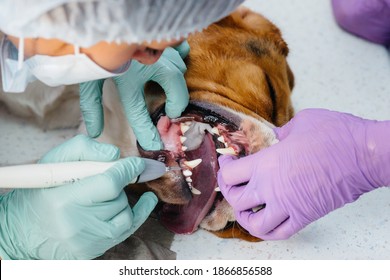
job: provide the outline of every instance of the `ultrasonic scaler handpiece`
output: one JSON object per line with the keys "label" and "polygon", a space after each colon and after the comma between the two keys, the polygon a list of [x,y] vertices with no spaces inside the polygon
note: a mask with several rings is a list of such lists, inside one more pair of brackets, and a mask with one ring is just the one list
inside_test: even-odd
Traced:
{"label": "ultrasonic scaler handpiece", "polygon": [[[103,173],[117,162],[75,161],[77,162],[47,163],[0,167],[0,188],[47,188],[74,183],[84,178],[102,173]],[[145,164],[145,169],[141,174],[128,184],[140,183],[154,180],[162,176],[167,172],[176,169],[172,169],[160,161],[144,158]]]}

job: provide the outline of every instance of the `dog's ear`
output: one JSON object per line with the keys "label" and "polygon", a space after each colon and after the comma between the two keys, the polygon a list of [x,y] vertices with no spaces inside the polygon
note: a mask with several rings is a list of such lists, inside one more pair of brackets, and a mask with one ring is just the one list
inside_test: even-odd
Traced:
{"label": "dog's ear", "polygon": [[290,90],[292,91],[295,85],[295,78],[293,73],[288,63],[287,64],[287,73],[289,84]]}
{"label": "dog's ear", "polygon": [[257,37],[262,39],[262,41],[267,41],[270,43],[274,44],[279,53],[286,57],[288,56],[289,50],[287,43],[283,39],[280,30],[276,26],[276,25],[260,14],[254,12],[249,9],[244,7],[240,7],[233,13],[227,18],[225,24],[229,24],[234,25],[237,29],[237,25],[238,26],[252,33],[257,34]]}

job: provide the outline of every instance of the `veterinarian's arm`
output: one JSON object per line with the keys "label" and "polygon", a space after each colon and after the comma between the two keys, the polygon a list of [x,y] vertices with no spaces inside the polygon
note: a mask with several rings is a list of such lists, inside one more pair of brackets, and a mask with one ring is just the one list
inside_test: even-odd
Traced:
{"label": "veterinarian's arm", "polygon": [[[112,247],[129,237],[146,219],[157,203],[157,198],[154,194],[149,192],[142,196],[132,210],[123,189],[128,183],[144,169],[144,161],[140,158],[126,158],[119,162],[103,174],[86,178],[70,185],[46,189],[18,189],[0,197],[0,214],[1,218],[0,243],[0,256],[5,259],[91,259],[99,256]],[[40,162],[55,162],[85,160],[108,161],[117,160],[119,156],[119,150],[111,145],[99,143],[88,137],[80,135],[57,147],[48,153]]]}
{"label": "veterinarian's arm", "polygon": [[[176,48],[167,48],[157,62],[151,65],[145,65],[133,60],[128,71],[122,75],[113,78],[118,90],[125,113],[139,143],[146,150],[158,150],[162,148],[162,143],[160,137],[156,128],[153,124],[148,113],[144,98],[144,87],[146,82],[151,81],[157,82],[164,90],[167,96],[165,111],[170,118],[175,118],[180,116],[187,106],[189,101],[189,95],[184,76],[187,68],[183,60],[187,55],[189,51],[189,44],[185,41]],[[85,121],[88,134],[92,137],[96,137],[101,134],[103,127],[102,91],[104,80],[85,82],[80,85],[80,100],[81,110]]]}
{"label": "veterinarian's arm", "polygon": [[[280,142],[255,154],[239,159],[226,156],[220,158],[220,170],[218,176],[219,185],[222,193],[235,210],[237,221],[253,235],[267,240],[288,238],[312,222],[347,203],[353,202],[363,194],[382,186],[390,186],[390,121],[374,121],[362,119],[348,114],[319,109],[311,109],[300,112],[288,123],[275,131]],[[265,204],[265,208],[257,212],[251,210]]]}

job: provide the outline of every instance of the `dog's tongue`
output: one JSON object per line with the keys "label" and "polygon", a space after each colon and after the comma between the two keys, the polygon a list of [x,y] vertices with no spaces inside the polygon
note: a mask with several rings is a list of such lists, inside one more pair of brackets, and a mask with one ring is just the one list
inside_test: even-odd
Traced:
{"label": "dog's tongue", "polygon": [[215,146],[211,134],[206,134],[200,147],[196,150],[186,152],[186,156],[188,160],[198,159],[201,158],[203,163],[194,169],[192,177],[193,181],[193,187],[197,189],[201,192],[199,195],[193,195],[193,197],[189,203],[185,205],[180,205],[164,204],[160,213],[160,218],[163,225],[173,232],[181,234],[189,234],[195,231],[200,223],[209,211],[212,206],[216,196],[215,188],[217,187],[217,172],[219,168],[218,164],[217,155],[215,151]]}

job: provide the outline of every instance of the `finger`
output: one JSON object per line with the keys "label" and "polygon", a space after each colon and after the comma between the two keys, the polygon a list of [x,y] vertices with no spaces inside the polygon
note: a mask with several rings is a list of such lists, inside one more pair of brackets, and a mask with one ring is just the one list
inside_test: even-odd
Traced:
{"label": "finger", "polygon": [[99,203],[116,199],[122,191],[124,187],[128,185],[132,181],[145,169],[145,163],[143,159],[138,157],[129,157],[118,161],[118,162],[102,174],[86,178],[79,181],[78,185],[73,189],[81,200],[81,198],[86,199],[85,204],[92,204]]}
{"label": "finger", "polygon": [[281,127],[276,127],[273,129],[276,135],[276,138],[281,141],[288,137],[288,136],[294,125],[294,119],[291,119],[290,121]]}
{"label": "finger", "polygon": [[[129,207],[125,209],[124,213],[117,217],[110,222],[116,226],[114,233],[118,234],[113,242],[116,244],[126,239],[138,229],[146,220],[156,205],[158,200],[156,196],[153,193],[149,192],[141,196],[141,197],[132,210],[129,205]],[[125,226],[128,221],[128,227]]]}
{"label": "finger", "polygon": [[218,173],[227,185],[238,185],[242,183],[248,182],[252,176],[253,171],[252,166],[259,160],[254,157],[255,154],[238,159],[234,158],[230,156],[220,156],[218,160],[219,162],[220,169]]}
{"label": "finger", "polygon": [[266,206],[266,207],[256,212],[251,211],[253,210],[240,211],[236,211],[236,218],[239,224],[249,231],[253,235],[262,238],[280,225],[288,219],[288,215],[279,210],[274,207],[270,206]]}
{"label": "finger", "polygon": [[95,204],[90,208],[92,213],[100,220],[104,221],[108,221],[115,217],[115,216],[129,206],[128,199],[125,192],[123,190],[119,195],[118,197],[113,200],[101,202],[102,203]]}
{"label": "finger", "polygon": [[131,230],[133,222],[133,215],[131,207],[128,204],[127,206],[124,210],[120,212],[107,223],[108,225],[110,234],[107,236],[111,238],[114,245],[116,245],[122,242],[126,239],[131,235]]}
{"label": "finger", "polygon": [[284,240],[289,238],[297,232],[298,230],[295,229],[291,220],[292,219],[287,219],[287,220],[283,222],[273,230],[268,233],[264,235],[258,236],[262,239],[265,240]]}
{"label": "finger", "polygon": [[138,89],[134,89],[134,94],[125,94],[128,92],[125,88],[123,83],[117,84],[120,98],[128,121],[131,126],[136,137],[139,143],[144,150],[161,150],[163,147],[161,139],[159,134],[151,119],[148,111],[146,105],[144,97],[143,90]]}
{"label": "finger", "polygon": [[100,143],[93,139],[87,136],[83,135],[78,135],[73,138],[56,147],[50,151],[39,161],[40,163],[55,162],[80,161],[88,160],[89,161],[112,161],[118,159],[120,155],[119,149],[115,146],[110,144]]}
{"label": "finger", "polygon": [[218,184],[222,194],[229,204],[233,207],[235,211],[243,211],[257,207],[265,203],[264,199],[258,191],[253,192],[253,188],[247,185],[242,185],[238,186],[234,185],[226,185],[222,177],[221,179],[221,174],[218,174]]}
{"label": "finger", "polygon": [[173,69],[175,68],[179,70],[183,75],[187,70],[187,69],[186,65],[183,60],[182,54],[184,55],[186,50],[185,51],[185,46],[180,50],[184,52],[181,54],[176,49],[172,48],[166,48],[163,53],[163,55],[162,55],[157,63],[161,65],[162,66],[169,67],[169,69]]}
{"label": "finger", "polygon": [[102,79],[93,81],[81,83],[80,86],[80,107],[87,131],[89,136],[96,138],[100,135],[103,129],[104,125],[104,113],[102,105],[102,92],[104,80]]}
{"label": "finger", "polygon": [[151,192],[147,192],[142,195],[139,200],[133,208],[132,213],[133,211],[133,222],[130,231],[131,234],[135,232],[145,221],[153,210],[157,204],[158,200],[155,194]]}
{"label": "finger", "polygon": [[182,59],[186,58],[190,51],[190,47],[187,41],[186,40],[184,41],[179,45],[175,47],[174,48],[180,55]]}
{"label": "finger", "polygon": [[189,101],[189,94],[186,82],[183,73],[176,69],[172,68],[167,71],[164,75],[156,75],[153,77],[153,81],[157,82],[163,89],[166,95],[166,100],[165,109],[167,116],[171,118],[175,118],[179,117],[188,105]]}

